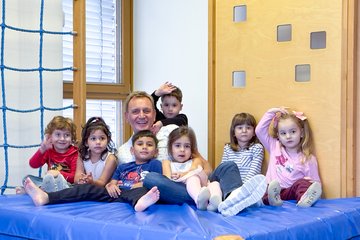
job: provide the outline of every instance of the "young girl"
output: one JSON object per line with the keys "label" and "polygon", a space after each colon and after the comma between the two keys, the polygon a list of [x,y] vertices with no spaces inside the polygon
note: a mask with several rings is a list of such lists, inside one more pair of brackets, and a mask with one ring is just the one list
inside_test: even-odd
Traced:
{"label": "young girl", "polygon": [[70,118],[66,118],[62,116],[55,116],[48,124],[45,130],[45,138],[37,152],[33,155],[29,161],[30,166],[33,168],[37,168],[41,167],[46,163],[49,169],[43,179],[33,176],[28,176],[39,184],[44,191],[49,192],[57,191],[69,187],[67,183],[74,184],[74,179],[78,154],[78,148],[74,145],[76,142],[76,126]]}
{"label": "young girl", "polygon": [[198,152],[196,137],[194,132],[190,127],[182,126],[170,132],[168,143],[168,152],[172,159],[171,160],[163,160],[162,164],[163,168],[163,174],[172,180],[186,183],[186,188],[189,194],[195,202],[198,209],[202,210],[217,211],[217,208],[222,198],[222,194],[219,183],[215,181],[210,183],[206,174],[203,170],[203,167],[200,159],[192,157]]}
{"label": "young girl", "polygon": [[94,184],[100,186],[105,186],[109,181],[117,165],[116,149],[111,138],[111,133],[109,128],[101,117],[91,117],[82,129],[82,139],[79,148],[79,159],[78,157],[75,178],[75,183],[80,184]]}
{"label": "young girl", "polygon": [[309,124],[306,116],[301,112],[290,112],[283,108],[272,108],[267,111],[260,121],[255,131],[260,141],[268,151],[270,155],[269,163],[266,177],[269,184],[267,194],[264,195],[263,202],[267,205],[271,205],[278,206],[282,205],[282,200],[296,200],[299,207],[310,207],[320,198],[322,191],[318,169],[317,159],[313,154],[313,141]]}
{"label": "young girl", "polygon": [[233,193],[223,202],[218,207],[219,212],[226,216],[233,216],[245,208],[259,201],[260,201],[266,190],[266,184],[265,177],[261,173],[262,162],[264,157],[264,147],[259,143],[255,134],[256,120],[250,113],[239,113],[233,117],[230,128],[230,143],[225,144],[221,163],[232,161],[232,162],[236,163],[240,173],[242,183],[246,183],[245,185],[241,184],[243,187]]}
{"label": "young girl", "polygon": [[256,120],[251,114],[247,113],[239,113],[233,117],[230,129],[230,143],[225,144],[222,158],[222,162],[230,161],[234,161],[238,166],[242,181],[244,182],[248,180],[254,176],[261,173],[262,162],[264,157],[264,150],[263,146],[259,143],[257,138],[255,134]]}

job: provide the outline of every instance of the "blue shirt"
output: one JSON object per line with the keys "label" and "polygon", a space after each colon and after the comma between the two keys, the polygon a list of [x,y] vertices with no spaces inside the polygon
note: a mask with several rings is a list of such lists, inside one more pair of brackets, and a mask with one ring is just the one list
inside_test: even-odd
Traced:
{"label": "blue shirt", "polygon": [[162,165],[160,161],[156,159],[152,159],[147,162],[142,164],[136,164],[136,162],[125,163],[123,164],[119,164],[112,177],[113,180],[117,180],[119,185],[119,188],[126,189],[130,189],[133,185],[137,183],[142,182],[148,172],[156,172],[162,174]]}

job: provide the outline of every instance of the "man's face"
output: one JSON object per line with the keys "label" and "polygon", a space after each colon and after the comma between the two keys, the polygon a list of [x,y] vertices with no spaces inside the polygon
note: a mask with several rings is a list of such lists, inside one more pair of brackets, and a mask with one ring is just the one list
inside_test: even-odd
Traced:
{"label": "man's face", "polygon": [[152,103],[148,98],[144,97],[133,97],[129,102],[127,111],[125,113],[125,117],[127,121],[131,126],[134,132],[137,132],[143,130],[150,130],[150,129],[153,124],[155,120],[156,113],[153,107]]}

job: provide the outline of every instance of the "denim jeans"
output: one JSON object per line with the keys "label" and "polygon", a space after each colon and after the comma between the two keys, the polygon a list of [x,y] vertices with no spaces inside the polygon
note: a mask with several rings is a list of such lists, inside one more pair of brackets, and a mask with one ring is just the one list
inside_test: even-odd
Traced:
{"label": "denim jeans", "polygon": [[[185,183],[174,182],[162,174],[151,172],[146,175],[143,184],[146,188],[150,189],[155,186],[157,186],[160,192],[160,203],[173,204],[178,204],[180,205],[184,203],[194,204],[194,202],[187,192]],[[224,199],[234,190],[242,185],[240,174],[237,165],[233,162],[225,162],[220,164],[209,177],[209,181],[218,181],[222,190]]]}
{"label": "denim jeans", "polygon": [[223,200],[234,190],[238,188],[243,185],[238,167],[237,166],[233,161],[228,161],[230,162],[224,162],[219,165],[213,172],[209,177],[210,182],[217,181],[219,182],[222,192],[223,196]]}

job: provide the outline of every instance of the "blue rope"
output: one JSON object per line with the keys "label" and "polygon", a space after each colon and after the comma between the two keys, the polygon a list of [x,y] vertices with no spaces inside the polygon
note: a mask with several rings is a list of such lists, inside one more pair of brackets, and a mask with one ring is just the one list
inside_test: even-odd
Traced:
{"label": "blue rope", "polygon": [[[7,119],[7,111],[21,113],[40,112],[40,120],[41,142],[44,140],[44,111],[59,111],[75,107],[73,105],[57,108],[52,108],[44,106],[43,97],[44,90],[43,89],[43,71],[51,72],[68,71],[68,70],[72,71],[76,70],[72,66],[63,68],[47,68],[43,67],[43,42],[44,34],[63,35],[75,35],[74,31],[66,32],[62,32],[50,31],[43,29],[44,4],[44,0],[41,0],[40,13],[40,24],[39,29],[25,29],[7,25],[6,22],[5,8],[6,0],[2,0],[2,21],[0,25],[1,27],[1,42],[0,65],[2,96],[2,106],[1,106],[3,125],[3,143],[0,147],[4,149],[5,170],[5,177],[3,185],[0,187],[2,196],[7,188],[12,189],[16,187],[12,186],[8,186],[9,167],[8,150],[10,148],[20,149],[29,148],[35,148],[40,146],[40,144],[22,145],[8,144]],[[4,58],[5,32],[6,29],[16,31],[38,34],[40,35],[39,46],[39,68],[18,68],[5,65]],[[31,109],[15,109],[7,106],[6,101],[5,71],[32,72],[39,72],[39,78],[40,87],[39,91],[39,107]],[[41,176],[41,168],[39,168],[39,176]]]}

